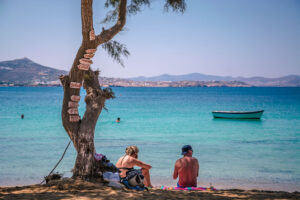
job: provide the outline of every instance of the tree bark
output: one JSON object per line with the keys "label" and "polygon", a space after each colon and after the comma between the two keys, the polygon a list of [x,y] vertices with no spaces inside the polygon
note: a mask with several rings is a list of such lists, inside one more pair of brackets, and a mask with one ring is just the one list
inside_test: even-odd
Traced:
{"label": "tree bark", "polygon": [[[108,30],[104,30],[98,35],[90,41],[90,35],[91,31],[94,31],[93,22],[93,10],[92,8],[93,0],[81,0],[81,6],[82,32],[82,43],[77,53],[70,71],[68,75],[62,76],[60,78],[64,91],[64,95],[62,107],[62,123],[74,146],[77,152],[77,156],[74,168],[73,169],[73,177],[91,178],[97,176],[99,170],[96,165],[97,165],[94,157],[95,150],[94,143],[94,132],[98,118],[107,99],[112,98],[113,95],[111,90],[102,90],[100,86],[98,77],[99,73],[98,71],[93,71],[89,68],[88,70],[80,70],[78,67],[83,60],[79,59],[85,58],[84,54],[87,54],[86,50],[91,49],[95,49],[100,45],[112,39],[116,34],[122,30],[126,22],[126,8],[127,0],[120,0],[118,10],[118,19],[115,25]],[[74,105],[76,107],[76,102],[71,100],[77,99],[76,96],[80,96],[80,88],[75,88],[78,83],[83,84],[86,94],[85,98],[86,106],[86,110],[82,119],[76,122],[76,113],[74,110]]]}

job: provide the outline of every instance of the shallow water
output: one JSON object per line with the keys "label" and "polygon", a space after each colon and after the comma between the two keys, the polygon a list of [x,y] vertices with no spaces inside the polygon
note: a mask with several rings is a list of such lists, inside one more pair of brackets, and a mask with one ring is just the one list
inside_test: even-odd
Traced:
{"label": "shallow water", "polygon": [[[113,88],[117,98],[107,101],[106,106],[109,112],[102,112],[95,131],[95,144],[98,153],[104,153],[112,162],[116,162],[119,157],[124,154],[125,147],[129,145],[137,145],[140,149],[140,159],[152,165],[151,174],[154,185],[175,185],[176,181],[171,180],[174,161],[180,157],[181,147],[185,144],[192,144],[194,151],[194,156],[198,158],[200,165],[199,185],[208,186],[211,182],[215,187],[228,188],[252,188],[293,191],[300,189],[300,88]],[[60,157],[69,140],[61,124],[61,107],[63,92],[61,87],[16,87],[12,88],[0,88],[0,185],[9,185],[37,183],[48,174]],[[261,120],[240,120],[212,119],[211,110],[266,110]],[[76,157],[74,148],[71,146],[57,170],[69,177]],[[79,110],[82,116],[85,104],[81,100]],[[114,122],[118,116],[122,119],[120,123]],[[23,112],[25,119],[19,119]]]}

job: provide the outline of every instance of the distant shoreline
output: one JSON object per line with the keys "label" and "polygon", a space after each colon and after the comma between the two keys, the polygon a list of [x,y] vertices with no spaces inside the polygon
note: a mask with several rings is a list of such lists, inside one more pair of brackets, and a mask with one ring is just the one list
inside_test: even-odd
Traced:
{"label": "distant shoreline", "polygon": [[[131,88],[300,88],[300,86],[124,86],[108,85],[110,86],[105,85],[100,87],[114,87]],[[63,87],[60,85],[10,85],[8,86],[4,85],[0,85],[0,88],[4,88],[23,87]]]}
{"label": "distant shoreline", "polygon": [[[215,75],[210,75],[199,73],[191,73],[187,74],[179,75],[162,74],[157,76],[147,77],[143,76],[128,78],[117,78],[100,76],[99,79],[100,85],[107,86],[134,87],[218,87],[222,86],[227,87],[251,87],[255,86],[260,87],[300,87],[300,75],[292,74],[274,78],[270,78],[258,76],[248,77],[219,76]],[[60,85],[60,80],[57,78],[68,73],[67,71],[57,69],[41,65],[27,58],[18,59],[0,62],[0,86],[23,85],[43,86],[44,85]]]}

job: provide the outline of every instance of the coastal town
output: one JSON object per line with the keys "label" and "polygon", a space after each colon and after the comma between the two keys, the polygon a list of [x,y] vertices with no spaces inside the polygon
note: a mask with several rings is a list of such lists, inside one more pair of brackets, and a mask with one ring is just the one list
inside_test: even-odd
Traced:
{"label": "coastal town", "polygon": [[[240,81],[188,81],[190,80],[182,81],[135,81],[128,79],[114,78],[100,77],[99,80],[101,86],[104,87],[251,87],[251,85],[245,83]],[[29,86],[33,87],[42,86],[61,86],[61,84],[59,80],[55,81],[48,81],[34,80],[36,81],[24,82],[0,82],[0,87],[6,87]]]}
{"label": "coastal town", "polygon": [[109,78],[103,77],[99,79],[100,83],[103,87],[111,87],[109,86],[116,87],[249,87],[252,85],[249,85],[243,82],[239,81],[188,81],[190,80],[182,81],[135,81],[127,79],[111,78]]}

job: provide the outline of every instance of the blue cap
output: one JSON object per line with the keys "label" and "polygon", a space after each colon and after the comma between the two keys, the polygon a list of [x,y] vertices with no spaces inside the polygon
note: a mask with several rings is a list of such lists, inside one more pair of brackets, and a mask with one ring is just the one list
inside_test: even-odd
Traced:
{"label": "blue cap", "polygon": [[180,154],[184,155],[190,150],[194,151],[193,150],[191,146],[192,145],[184,145],[182,148],[182,153]]}

